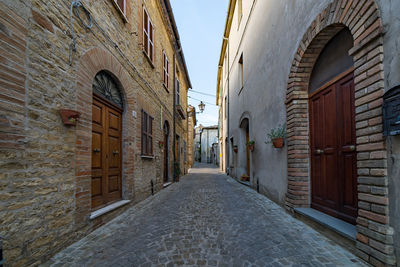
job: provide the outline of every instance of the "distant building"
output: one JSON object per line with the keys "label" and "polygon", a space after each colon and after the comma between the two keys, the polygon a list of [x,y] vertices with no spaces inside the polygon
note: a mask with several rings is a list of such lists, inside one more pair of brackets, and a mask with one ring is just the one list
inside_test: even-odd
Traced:
{"label": "distant building", "polygon": [[211,163],[218,164],[219,160],[217,154],[219,150],[218,147],[218,126],[211,126],[205,127],[201,125],[195,129],[196,133],[195,143],[196,149],[196,155],[195,157],[197,161],[204,163]]}

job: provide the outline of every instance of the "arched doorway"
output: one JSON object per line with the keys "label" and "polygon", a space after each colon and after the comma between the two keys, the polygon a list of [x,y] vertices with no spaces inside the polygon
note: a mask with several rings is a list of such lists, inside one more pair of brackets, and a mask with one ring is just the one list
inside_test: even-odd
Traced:
{"label": "arched doorway", "polygon": [[92,167],[91,190],[92,209],[100,208],[110,203],[121,199],[122,195],[121,181],[122,149],[122,120],[123,102],[120,87],[113,75],[105,71],[100,71],[95,77],[92,85],[93,91],[92,118]]}
{"label": "arched doorway", "polygon": [[355,119],[354,81],[353,70],[354,62],[348,52],[353,46],[354,41],[351,32],[346,28],[338,33],[329,41],[320,54],[315,64],[311,75],[309,89],[310,148],[311,168],[311,207],[354,224],[356,223],[357,209],[357,165]]}
{"label": "arched doorway", "polygon": [[166,183],[169,181],[169,134],[170,130],[169,129],[169,125],[168,121],[165,121],[163,129],[164,139],[164,157],[163,164],[164,168],[163,178],[163,182]]}

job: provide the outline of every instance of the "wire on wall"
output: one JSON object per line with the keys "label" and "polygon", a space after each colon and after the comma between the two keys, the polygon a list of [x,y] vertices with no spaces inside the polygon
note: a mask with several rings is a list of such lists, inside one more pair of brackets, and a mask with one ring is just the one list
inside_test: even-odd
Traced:
{"label": "wire on wall", "polygon": [[[73,25],[74,20],[73,17],[74,13],[76,15],[81,23],[85,28],[90,29],[93,27],[93,21],[92,17],[90,13],[82,4],[80,0],[76,0],[71,3],[70,10],[70,25],[72,38],[72,42],[70,46],[69,64],[72,65],[72,63],[73,53],[77,51],[76,46],[76,36]],[[86,15],[89,22],[90,23],[85,23],[81,17],[78,8],[82,8],[82,9]]]}

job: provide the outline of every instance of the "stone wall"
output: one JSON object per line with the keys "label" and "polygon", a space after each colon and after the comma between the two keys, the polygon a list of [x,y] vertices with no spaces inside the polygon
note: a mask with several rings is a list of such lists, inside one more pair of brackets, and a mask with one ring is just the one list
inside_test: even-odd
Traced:
{"label": "stone wall", "polygon": [[[170,22],[160,1],[127,1],[128,8],[124,18],[111,0],[94,1],[88,0],[82,1],[94,20],[94,26],[89,29],[82,24],[89,22],[82,8],[77,8],[83,23],[74,14],[73,26],[76,37],[76,52],[71,52],[72,34],[70,26],[70,1],[52,0],[48,1],[40,0],[25,1],[19,0],[5,0],[0,3],[0,32],[2,40],[0,47],[0,119],[1,150],[0,195],[0,235],[5,237],[3,248],[7,266],[37,265],[58,251],[124,211],[129,205],[90,221],[91,207],[91,127],[92,81],[99,70],[107,70],[115,76],[122,90],[125,108],[123,114],[123,158],[122,183],[123,199],[131,200],[131,205],[151,195],[151,180],[156,192],[162,188],[163,155],[158,143],[163,140],[162,124],[166,119],[172,127],[173,121],[173,80],[172,65],[175,48]],[[142,51],[141,16],[142,4],[145,4],[155,28],[155,60],[151,63]],[[141,109],[145,109],[154,118],[153,127],[154,159],[141,158]],[[59,113],[62,108],[78,110],[82,115],[76,127],[63,126]],[[162,50],[167,52],[170,63],[170,88],[166,89],[162,84]],[[181,69],[181,88],[185,93],[189,85],[182,61],[178,56],[177,66]],[[187,126],[182,125],[178,130],[183,138],[187,138]],[[172,156],[172,138],[170,138],[169,151]],[[186,92],[180,102],[186,104]]]}

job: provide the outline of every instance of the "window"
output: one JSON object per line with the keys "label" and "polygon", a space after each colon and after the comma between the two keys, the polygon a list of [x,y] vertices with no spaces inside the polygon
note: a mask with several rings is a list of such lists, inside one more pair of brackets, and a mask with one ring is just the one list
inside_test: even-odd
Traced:
{"label": "window", "polygon": [[145,8],[143,6],[143,39],[144,51],[151,61],[153,62],[154,54],[154,28],[152,23]]}
{"label": "window", "polygon": [[176,81],[176,105],[180,105],[180,83],[178,79]]}
{"label": "window", "polygon": [[242,53],[239,60],[239,82],[240,88],[243,88],[244,86],[244,81],[243,64],[243,53]]}
{"label": "window", "polygon": [[240,24],[242,16],[243,16],[243,13],[242,0],[238,0],[238,24]]}
{"label": "window", "polygon": [[126,0],[113,0],[115,4],[119,9],[119,10],[125,17],[126,13]]}
{"label": "window", "polygon": [[142,111],[142,155],[147,156],[152,156],[153,154],[153,143],[152,128],[152,124],[154,119],[150,116],[143,110]]}
{"label": "window", "polygon": [[169,62],[166,54],[164,50],[163,53],[163,82],[167,89],[169,86]]}

